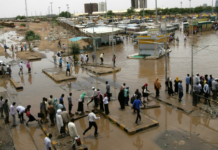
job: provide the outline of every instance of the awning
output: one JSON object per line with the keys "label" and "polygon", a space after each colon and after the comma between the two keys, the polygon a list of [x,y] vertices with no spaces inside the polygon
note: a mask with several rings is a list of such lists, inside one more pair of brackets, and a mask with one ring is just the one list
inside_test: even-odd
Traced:
{"label": "awning", "polygon": [[76,38],[72,38],[69,40],[75,42],[81,40],[82,39],[86,39],[91,37],[77,37]]}

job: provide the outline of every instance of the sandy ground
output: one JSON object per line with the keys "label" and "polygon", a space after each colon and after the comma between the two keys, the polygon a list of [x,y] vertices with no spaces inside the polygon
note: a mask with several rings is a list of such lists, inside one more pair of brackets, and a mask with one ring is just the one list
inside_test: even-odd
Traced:
{"label": "sandy ground", "polygon": [[[47,49],[51,50],[55,52],[62,50],[63,44],[67,45],[67,40],[67,38],[62,38],[60,39],[61,43],[61,47],[58,47],[58,41],[60,40],[50,41],[44,38],[48,37],[49,32],[53,31],[57,31],[59,32],[64,30],[65,29],[61,26],[55,26],[53,30],[48,22],[42,22],[40,23],[26,23],[30,30],[33,30],[35,33],[40,35],[41,37],[41,41],[39,45],[38,50],[41,51]],[[32,53],[23,53],[18,52],[17,55],[17,57],[24,60],[33,55],[35,56],[36,55],[39,57],[42,55],[36,52],[34,54]],[[0,30],[5,32],[14,30],[21,36],[25,36],[26,30],[20,30],[20,28],[10,28],[4,27],[4,28]],[[78,44],[79,42],[81,50],[82,49],[84,45],[85,46],[89,45],[89,43],[82,40],[78,41]],[[0,56],[2,56],[6,53],[4,53],[4,48],[2,47],[0,47]],[[18,26],[20,25],[20,22],[15,22],[15,25]],[[69,37],[69,39],[73,38],[74,36],[72,33]],[[68,44],[70,45],[71,41],[69,40]],[[27,42],[24,40],[20,41],[23,42]],[[66,50],[67,48],[67,46],[66,45]],[[44,30],[44,31],[41,30],[45,29]],[[17,42],[19,41],[14,41]]]}
{"label": "sandy ground", "polygon": [[19,51],[17,52],[16,53],[18,58],[22,59],[20,60],[25,60],[29,58],[27,57],[38,57],[42,58],[42,54],[37,52],[23,51],[24,52]]}

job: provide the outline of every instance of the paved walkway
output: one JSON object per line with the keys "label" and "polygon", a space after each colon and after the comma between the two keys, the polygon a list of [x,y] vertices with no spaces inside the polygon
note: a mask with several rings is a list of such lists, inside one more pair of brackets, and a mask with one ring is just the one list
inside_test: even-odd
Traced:
{"label": "paved walkway", "polygon": [[[160,92],[160,98],[159,96],[156,100],[160,101],[166,104],[177,108],[178,109],[179,109],[189,114],[193,111],[197,109],[199,108],[197,107],[192,106],[192,96],[188,94],[184,94],[184,95],[181,102],[178,101],[178,95],[170,96],[169,96],[167,92]],[[151,94],[151,97],[155,98],[155,94]]]}

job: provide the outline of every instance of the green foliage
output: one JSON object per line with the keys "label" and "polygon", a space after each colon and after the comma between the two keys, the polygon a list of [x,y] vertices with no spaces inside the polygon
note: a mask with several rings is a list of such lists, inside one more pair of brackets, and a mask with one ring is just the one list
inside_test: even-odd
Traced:
{"label": "green foliage", "polygon": [[25,18],[27,17],[18,15],[16,18],[16,21],[18,19],[22,20],[23,19],[27,19]]}
{"label": "green foliage", "polygon": [[22,23],[22,24],[19,25],[25,27],[26,27],[26,24]]}
{"label": "green foliage", "polygon": [[70,53],[74,55],[81,53],[80,52],[80,47],[79,43],[75,42],[73,42],[71,43],[69,49],[70,47]]}
{"label": "green foliage", "polygon": [[27,31],[25,36],[25,40],[29,42],[35,40],[41,40],[41,36],[39,34],[35,34],[35,32],[31,30],[29,31]]}
{"label": "green foliage", "polygon": [[67,11],[64,12],[63,10],[59,15],[59,17],[71,18],[71,13]]}
{"label": "green foliage", "polygon": [[128,9],[127,10],[126,15],[129,16],[131,16],[135,14],[135,9],[136,8],[132,7]]}
{"label": "green foliage", "polygon": [[[107,13],[107,17],[113,18],[111,17],[115,16],[115,12],[114,14],[112,10],[109,10]],[[103,16],[106,17],[106,14]]]}

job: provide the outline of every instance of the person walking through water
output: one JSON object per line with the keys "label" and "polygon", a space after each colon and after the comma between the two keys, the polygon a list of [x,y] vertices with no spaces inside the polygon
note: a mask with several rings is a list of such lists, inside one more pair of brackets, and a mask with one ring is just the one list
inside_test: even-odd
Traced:
{"label": "person walking through water", "polygon": [[22,73],[23,75],[23,65],[21,60],[21,63],[19,65],[20,70],[18,74]]}
{"label": "person walking through water", "polygon": [[26,123],[27,126],[28,124],[28,123],[33,121],[37,121],[39,120],[34,118],[36,117],[33,117],[30,113],[31,104],[30,106],[29,104],[25,110],[26,115],[29,119]]}
{"label": "person walking through water", "polygon": [[95,53],[93,51],[92,55],[92,59],[94,64],[95,57]]}
{"label": "person walking through water", "polygon": [[26,66],[28,69],[28,73],[31,73],[31,68],[29,60],[26,65]]}
{"label": "person walking through water", "polygon": [[110,86],[107,80],[106,83],[106,92],[108,99],[109,102],[110,100],[110,95],[111,97],[110,92]]}
{"label": "person walking through water", "polygon": [[69,72],[69,77],[70,75],[70,66],[68,62],[67,63],[66,75],[67,77],[67,72]]}
{"label": "person walking through water", "polygon": [[73,150],[77,149],[76,148],[76,142],[75,138],[80,136],[78,135],[77,131],[76,126],[74,123],[74,118],[72,118],[68,124],[69,134],[72,139],[73,146],[72,144],[72,146]]}
{"label": "person walking through water", "polygon": [[101,65],[103,65],[104,58],[103,60],[104,53],[101,53],[100,57],[101,61]]}
{"label": "person walking through water", "polygon": [[113,63],[114,67],[117,67],[115,66],[116,60],[116,56],[114,54],[113,61],[114,65]]}
{"label": "person walking through water", "polygon": [[156,98],[160,97],[159,96],[159,92],[161,88],[161,84],[158,78],[158,76],[154,82],[154,88],[156,91]]}
{"label": "person walking through water", "polygon": [[65,48],[66,50],[65,44],[63,44],[63,51],[65,54]]}
{"label": "person walking through water", "polygon": [[78,107],[77,111],[83,113],[84,113],[84,108],[83,104],[84,102],[84,98],[86,94],[87,93],[83,93],[80,97],[78,101]]}
{"label": "person walking through water", "polygon": [[179,78],[177,76],[175,80],[174,79],[175,87],[175,91],[174,89],[176,95],[177,93],[178,95],[178,88]]}
{"label": "person walking through water", "polygon": [[125,105],[129,106],[128,101],[129,103],[129,87],[127,87],[124,89],[124,93]]}
{"label": "person walking through water", "polygon": [[142,107],[141,99],[140,101],[139,96],[137,96],[137,98],[133,103],[132,108],[135,108],[137,112],[137,117],[135,123],[137,125],[139,125],[138,120],[138,118],[141,122],[140,108],[141,105]]}
{"label": "person walking through water", "polygon": [[95,133],[94,134],[95,136],[98,135],[98,131],[97,133],[98,129],[97,125],[95,121],[96,119],[100,119],[100,117],[96,117],[95,113],[94,115],[94,111],[93,109],[91,113],[89,113],[88,117],[89,123],[89,127],[84,131],[83,135],[85,135],[86,132],[92,128],[93,125],[95,128]]}
{"label": "person walking through water", "polygon": [[8,104],[8,100],[6,99],[2,106],[5,114],[5,121],[6,125],[8,123],[10,123],[9,118],[9,110],[10,112]]}
{"label": "person walking through water", "polygon": [[16,126],[16,119],[15,115],[16,111],[15,113],[15,108],[16,102],[12,102],[14,103],[10,106],[10,112],[13,118],[13,126]]}

